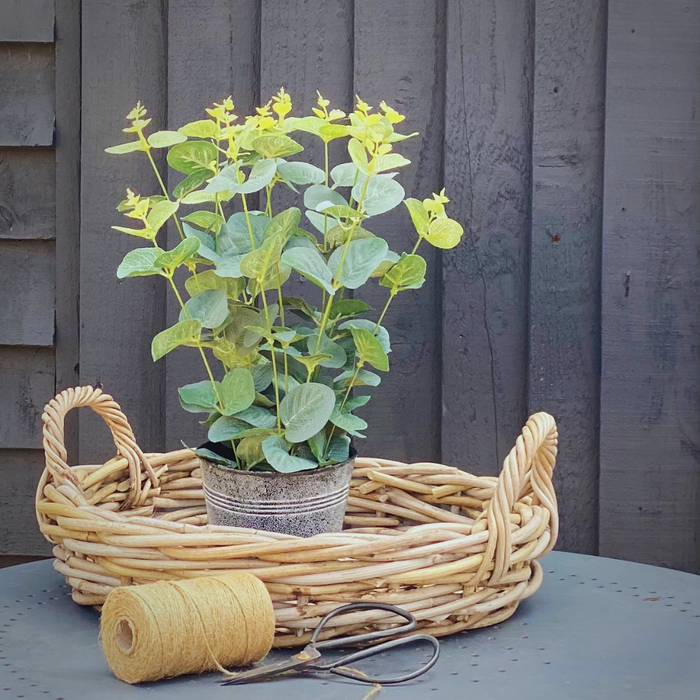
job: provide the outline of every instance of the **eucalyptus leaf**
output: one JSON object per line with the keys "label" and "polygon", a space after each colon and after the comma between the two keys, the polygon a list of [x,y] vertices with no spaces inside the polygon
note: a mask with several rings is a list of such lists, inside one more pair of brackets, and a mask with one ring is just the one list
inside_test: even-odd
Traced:
{"label": "eucalyptus leaf", "polygon": [[385,353],[391,353],[390,337],[386,328],[382,326],[376,327],[376,323],[368,319],[351,319],[342,323],[338,327],[339,330],[351,330],[354,328],[358,328],[366,330],[372,333],[379,341]]}
{"label": "eucalyptus leaf", "polygon": [[252,146],[259,154],[268,159],[283,158],[296,154],[304,150],[302,146],[291,138],[283,134],[278,134],[270,133],[255,138],[252,142]]}
{"label": "eucalyptus leaf", "polygon": [[221,416],[210,426],[207,438],[212,442],[225,442],[238,437],[239,435],[251,427],[246,423],[232,416]]}
{"label": "eucalyptus leaf", "polygon": [[334,464],[341,463],[348,460],[350,455],[350,438],[346,435],[336,434],[332,437],[327,449],[324,461],[325,464]]}
{"label": "eucalyptus leaf", "polygon": [[182,199],[196,190],[210,178],[213,176],[211,170],[201,169],[192,172],[184,179],[173,188],[173,195],[178,199]]}
{"label": "eucalyptus leaf", "polygon": [[331,307],[329,316],[333,321],[344,317],[353,316],[357,314],[364,313],[371,310],[371,307],[365,302],[359,299],[344,299],[342,300],[334,301]]}
{"label": "eucalyptus leaf", "polygon": [[336,187],[354,186],[358,177],[358,167],[353,163],[344,163],[336,166],[331,170],[330,174]]}
{"label": "eucalyptus leaf", "polygon": [[251,370],[253,376],[255,389],[257,392],[261,392],[268,388],[272,382],[273,378],[273,368],[272,364],[257,364],[252,367]]}
{"label": "eucalyptus leaf", "polygon": [[352,196],[358,202],[362,201],[362,207],[369,217],[388,212],[402,202],[405,195],[404,188],[389,175],[376,175],[369,178],[366,185],[359,183],[353,187]]}
{"label": "eucalyptus leaf", "polygon": [[206,118],[205,120],[200,120],[189,123],[179,128],[178,131],[185,136],[202,139],[213,138],[217,135],[217,126],[215,122]]}
{"label": "eucalyptus leaf", "polygon": [[155,247],[149,248],[138,248],[130,251],[124,258],[117,269],[117,278],[122,279],[129,277],[148,276],[160,274],[161,268],[155,265],[155,262],[163,251]]}
{"label": "eucalyptus leaf", "polygon": [[237,465],[235,461],[226,458],[206,448],[200,448],[189,448],[198,456],[206,460],[231,469],[236,469]]}
{"label": "eucalyptus leaf", "polygon": [[390,250],[389,249],[384,259],[376,269],[371,273],[371,278],[382,277],[398,262],[400,258],[398,254]]}
{"label": "eucalyptus leaf", "polygon": [[275,414],[265,407],[255,405],[251,405],[235,414],[235,417],[255,427],[262,428],[273,428],[276,424],[276,418]]}
{"label": "eucalyptus leaf", "polygon": [[426,261],[420,256],[416,254],[403,254],[399,260],[384,275],[380,281],[380,285],[391,289],[392,294],[409,289],[416,289],[421,287],[425,281],[426,267]]}
{"label": "eucalyptus leaf", "polygon": [[208,231],[212,230],[215,234],[219,232],[224,220],[220,215],[210,211],[204,210],[199,210],[182,217],[182,221],[192,224]]}
{"label": "eucalyptus leaf", "polygon": [[262,443],[268,436],[262,434],[260,435],[249,435],[243,438],[238,445],[237,450],[238,458],[243,461],[247,468],[250,469],[260,463],[265,461],[265,456],[262,449]]}
{"label": "eucalyptus leaf", "polygon": [[389,371],[389,365],[388,357],[379,340],[370,331],[360,328],[352,328],[351,331],[356,348],[358,360],[360,364],[368,363],[377,369],[383,371]]}
{"label": "eucalyptus leaf", "polygon": [[223,414],[228,416],[238,414],[237,417],[242,419],[240,412],[248,408],[252,405],[255,398],[255,389],[253,376],[248,368],[240,367],[227,372],[220,384],[220,395],[223,406]]}
{"label": "eucalyptus leaf", "polygon": [[221,257],[216,267],[215,274],[223,278],[242,278],[243,276],[240,266],[242,260],[246,254],[231,254]]}
{"label": "eucalyptus leaf", "polygon": [[182,314],[187,313],[189,318],[198,320],[203,328],[217,328],[223,324],[228,315],[228,306],[226,290],[222,288],[206,290],[188,300],[185,304],[185,311],[181,312]]}
{"label": "eucalyptus leaf", "polygon": [[280,176],[288,181],[298,185],[317,184],[323,183],[325,179],[325,174],[323,170],[309,163],[301,162],[285,162],[277,164],[277,171]]}
{"label": "eucalyptus leaf", "polygon": [[182,142],[186,141],[188,137],[177,131],[169,131],[166,130],[154,132],[148,136],[147,141],[152,148],[166,148]]}
{"label": "eucalyptus leaf", "polygon": [[344,408],[345,411],[350,412],[355,410],[365,405],[370,401],[371,397],[368,395],[362,395],[349,398],[346,402]]}
{"label": "eucalyptus leaf", "polygon": [[289,449],[284,439],[278,436],[268,436],[262,443],[262,449],[268,463],[277,471],[283,473],[291,473],[299,471],[314,469],[318,466],[315,462],[287,454]]}
{"label": "eucalyptus leaf", "polygon": [[218,402],[215,388],[211,381],[205,380],[198,382],[189,384],[178,389],[178,394],[181,401],[190,406],[196,406],[205,410],[218,409]]}
{"label": "eucalyptus leaf", "polygon": [[239,171],[235,165],[224,167],[208,184],[204,192],[215,193],[223,191],[229,191],[234,193],[249,194],[261,190],[271,182],[276,172],[276,164],[274,160],[266,159],[255,162],[247,179],[240,183]]}
{"label": "eucalyptus leaf", "polygon": [[156,203],[150,211],[146,219],[148,226],[155,232],[159,231],[160,229],[165,223],[179,208],[179,203],[166,200]]}
{"label": "eucalyptus leaf", "polygon": [[304,213],[313,226],[321,233],[331,230],[334,227],[339,225],[339,222],[331,217],[318,212],[309,210]]}
{"label": "eucalyptus leaf", "polygon": [[[381,382],[381,377],[367,370],[361,369],[352,383],[352,386],[378,386]],[[334,380],[334,384],[338,384],[341,388],[347,388],[350,384],[355,371],[351,370],[348,370],[337,376]]]}
{"label": "eucalyptus leaf", "polygon": [[185,282],[185,287],[189,295],[193,297],[206,290],[219,289],[225,289],[227,297],[231,299],[236,299],[240,294],[240,284],[231,279],[225,279],[218,276],[214,270],[204,270],[188,278]]}
{"label": "eucalyptus leaf", "polygon": [[126,154],[131,153],[137,151],[141,151],[145,150],[140,141],[137,140],[129,142],[110,147],[104,149],[106,153],[113,154]]}
{"label": "eucalyptus leaf", "polygon": [[251,251],[254,247],[258,247],[262,244],[265,230],[270,220],[267,216],[249,214],[248,216],[243,212],[239,212],[232,215],[221,229],[217,238],[217,252],[223,255],[246,253]]}
{"label": "eucalyptus leaf", "polygon": [[307,443],[310,448],[312,453],[319,464],[324,461],[326,441],[326,435],[325,430],[320,430],[320,431],[308,439]]}
{"label": "eucalyptus leaf", "polygon": [[[336,281],[350,289],[357,289],[365,283],[376,268],[384,259],[388,250],[388,245],[383,239],[376,237],[357,240],[354,240],[337,248],[330,257],[328,264]],[[342,269],[340,269],[340,262],[344,259]]]}
{"label": "eucalyptus leaf", "polygon": [[304,247],[297,247],[290,250],[286,250],[281,256],[281,260],[298,272],[304,277],[318,286],[324,289],[331,295],[335,295],[335,290],[332,284],[332,273],[325,260],[317,250]]}
{"label": "eucalyptus leaf", "polygon": [[442,249],[450,249],[455,247],[461,240],[463,233],[463,227],[457,222],[443,216],[432,221],[429,226],[427,235],[424,237],[428,242],[435,247]]}
{"label": "eucalyptus leaf", "polygon": [[156,265],[171,272],[185,262],[191,259],[199,249],[201,243],[198,238],[184,238],[174,249],[165,252],[158,256],[155,262]]}
{"label": "eucalyptus leaf", "polygon": [[368,425],[364,420],[348,412],[342,411],[335,409],[330,419],[332,423],[346,432],[354,436],[364,438],[365,436],[358,431],[365,430]]}
{"label": "eucalyptus leaf", "polygon": [[264,231],[263,240],[267,239],[274,236],[280,236],[283,240],[285,244],[292,234],[294,230],[298,228],[301,216],[300,210],[294,206],[281,212],[272,218],[267,225]]}
{"label": "eucalyptus leaf", "polygon": [[[347,357],[344,349],[337,343],[333,341],[324,333],[321,337],[317,353],[329,356],[329,358],[320,361],[319,364],[323,367],[335,369],[343,367],[347,361]],[[306,341],[307,345],[307,349],[309,353],[316,352],[316,344],[318,340],[318,333],[307,337]]]}
{"label": "eucalyptus leaf", "polygon": [[201,244],[196,253],[201,257],[212,262],[217,262],[222,258],[219,254],[215,252],[216,245],[214,237],[209,234],[183,222],[182,226],[184,234],[188,238],[197,238]]}
{"label": "eucalyptus leaf", "polygon": [[196,345],[199,341],[201,330],[201,323],[195,319],[181,321],[159,333],[154,337],[151,346],[151,353],[154,361],[159,359],[170,352],[178,346],[187,345]]}
{"label": "eucalyptus leaf", "polygon": [[306,383],[299,386],[289,392],[281,402],[279,413],[282,422],[286,428],[285,437],[289,442],[297,443],[307,440],[324,427],[331,415],[335,406],[335,395],[332,389],[322,384],[316,383]]}
{"label": "eucalyptus leaf", "polygon": [[[354,165],[363,173],[367,173],[369,169],[369,163],[367,153],[361,141],[353,137],[348,143],[348,152]],[[361,199],[352,194],[356,201]]]}
{"label": "eucalyptus leaf", "polygon": [[216,146],[209,141],[199,140],[194,140],[174,145],[168,152],[167,157],[167,163],[174,169],[187,175],[199,170],[210,170],[210,166],[218,160],[218,152]]}
{"label": "eucalyptus leaf", "polygon": [[429,216],[427,211],[424,206],[422,201],[414,198],[408,198],[403,201],[408,210],[417,233],[421,236],[423,236],[428,232],[429,222]]}
{"label": "eucalyptus leaf", "polygon": [[240,268],[242,273],[247,277],[257,281],[260,285],[263,283],[268,272],[272,266],[276,265],[280,258],[284,245],[284,239],[278,236],[274,236],[265,240],[260,247],[246,254],[240,262]]}
{"label": "eucalyptus leaf", "polygon": [[347,202],[341,194],[322,184],[319,184],[308,187],[304,194],[304,205],[307,209],[320,211],[320,207],[334,205],[343,205],[347,206]]}
{"label": "eucalyptus leaf", "polygon": [[397,153],[389,153],[384,155],[379,155],[376,160],[374,168],[373,167],[374,172],[379,173],[409,165],[412,162],[403,156]]}

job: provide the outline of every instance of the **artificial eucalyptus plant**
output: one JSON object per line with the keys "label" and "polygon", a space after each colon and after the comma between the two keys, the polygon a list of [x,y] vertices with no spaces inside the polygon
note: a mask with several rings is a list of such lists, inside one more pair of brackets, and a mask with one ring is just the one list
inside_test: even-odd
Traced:
{"label": "artificial eucalyptus plant", "polygon": [[[192,122],[174,131],[145,132],[151,120],[139,102],[127,117],[130,124],[123,131],[136,139],[105,150],[116,155],[142,151],[153,167],[162,191],[156,195],[139,195],[130,190],[118,207],[134,224],[114,229],[150,242],[126,254],[117,271],[118,278],[159,275],[167,280],[181,307],[179,322],[156,335],[152,343],[152,359],[158,360],[180,345],[197,348],[207,378],[179,388],[180,402],[186,411],[205,414],[209,441],[230,446],[230,450],[200,450],[200,454],[232,468],[294,472],[348,460],[351,436],[360,437],[368,424],[354,412],[369,401],[369,396],[352,396],[353,386],[378,386],[381,377],[369,369],[389,371],[390,336],[382,322],[395,295],[423,286],[427,263],[417,252],[422,241],[444,250],[458,245],[463,227],[446,215],[444,191],[424,200],[407,198],[395,175],[411,161],[394,151],[394,145],[412,136],[394,130],[405,117],[383,102],[378,113],[359,98],[351,114],[330,107],[321,94],[311,116],[291,117],[292,100],[283,89],[253,115],[239,120],[230,97],[206,110],[210,118]],[[417,234],[409,252],[391,252],[386,241],[371,232],[372,220],[404,203]],[[289,134],[310,133],[323,142],[323,168],[298,158],[304,147]],[[387,292],[386,304],[376,316],[357,293],[374,278]],[[284,285],[296,271],[322,291],[305,299],[284,294]],[[167,165],[185,177],[169,192],[152,156],[153,149],[167,149]],[[298,194],[304,208],[275,209],[275,190],[282,187]],[[161,249],[157,237],[171,218],[182,240],[171,250]],[[347,141],[347,160],[331,168],[328,144],[340,138]],[[175,271],[185,270],[184,291],[178,288]],[[222,367],[212,367],[213,357]]]}

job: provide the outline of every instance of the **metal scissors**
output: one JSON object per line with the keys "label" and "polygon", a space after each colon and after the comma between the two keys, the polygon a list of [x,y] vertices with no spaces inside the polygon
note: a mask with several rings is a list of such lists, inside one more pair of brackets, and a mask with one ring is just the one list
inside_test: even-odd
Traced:
{"label": "metal scissors", "polygon": [[[300,652],[292,656],[289,660],[265,665],[239,673],[235,677],[222,682],[222,685],[233,685],[268,679],[288,672],[307,673],[328,672],[365,683],[376,683],[384,685],[395,684],[413,679],[423,674],[435,665],[439,656],[439,642],[434,636],[419,633],[390,640],[327,662],[323,660],[321,650],[356,645],[411,632],[416,628],[417,620],[410,612],[390,604],[365,602],[343,605],[325,616],[317,626],[308,645]],[[390,649],[411,644],[418,641],[430,642],[434,652],[429,661],[419,668],[403,675],[389,678],[369,678],[347,667],[351,663],[376,655]],[[318,637],[328,622],[335,616],[355,611],[374,609],[391,612],[405,619],[407,623],[398,627],[347,637],[318,641]]]}

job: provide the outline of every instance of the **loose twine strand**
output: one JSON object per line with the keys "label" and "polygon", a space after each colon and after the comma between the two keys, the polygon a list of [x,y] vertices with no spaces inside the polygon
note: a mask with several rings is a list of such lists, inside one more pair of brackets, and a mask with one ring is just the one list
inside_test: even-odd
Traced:
{"label": "loose twine strand", "polygon": [[103,650],[112,671],[120,679],[131,684],[217,669],[228,675],[233,675],[225,667],[243,666],[263,659],[273,644],[275,620],[271,599],[263,583],[255,577],[244,572],[233,572],[227,574],[177,581],[165,581],[138,586],[117,588],[108,596],[102,610],[100,635]]}

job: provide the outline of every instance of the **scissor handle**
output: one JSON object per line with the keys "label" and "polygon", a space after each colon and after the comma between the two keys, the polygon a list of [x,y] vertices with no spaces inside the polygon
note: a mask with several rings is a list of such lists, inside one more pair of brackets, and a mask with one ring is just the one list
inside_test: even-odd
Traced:
{"label": "scissor handle", "polygon": [[[423,674],[435,665],[439,656],[439,642],[435,637],[425,634],[416,634],[405,637],[388,641],[373,647],[360,650],[328,664],[320,665],[314,664],[313,670],[328,671],[334,674],[366,683],[377,683],[383,685],[396,684],[411,680]],[[433,654],[427,663],[413,671],[400,676],[388,678],[367,677],[346,667],[350,664],[365,658],[373,656],[393,648],[411,644],[418,641],[427,641],[433,646]]]}
{"label": "scissor handle", "polygon": [[[393,605],[375,602],[359,602],[344,605],[337,608],[326,615],[317,626],[312,635],[310,645],[318,649],[334,648],[355,645],[413,631],[417,624],[416,618],[408,611]],[[339,615],[358,610],[369,610],[372,609],[382,610],[393,613],[405,619],[407,624],[398,627],[352,636],[318,642],[318,636],[329,620]]]}

